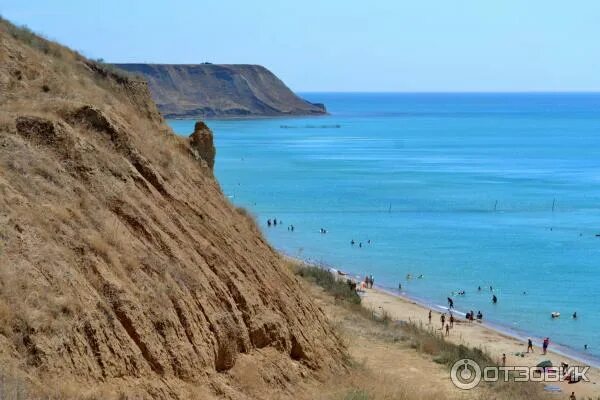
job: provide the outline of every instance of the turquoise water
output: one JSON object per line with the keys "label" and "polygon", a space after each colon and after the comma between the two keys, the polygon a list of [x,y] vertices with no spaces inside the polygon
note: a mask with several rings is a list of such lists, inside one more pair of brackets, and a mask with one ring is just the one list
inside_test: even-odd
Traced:
{"label": "turquoise water", "polygon": [[[253,211],[272,245],[290,254],[334,265],[355,274],[373,273],[376,283],[394,290],[401,281],[405,293],[442,306],[453,291],[466,290],[466,295],[453,297],[457,310],[481,310],[485,318],[535,338],[549,336],[552,342],[583,352],[584,343],[590,356],[600,356],[600,237],[594,236],[600,232],[600,94],[304,94],[309,100],[326,104],[332,115],[323,117],[224,121],[208,121],[214,131],[217,150],[215,173],[225,193],[235,203]],[[176,133],[191,134],[193,121],[169,121]],[[284,221],[276,228],[266,228],[268,217]],[[497,305],[491,304],[490,284],[499,300]],[[552,321],[550,312],[559,311],[563,316]],[[350,246],[350,241],[362,242],[362,248]],[[407,273],[424,278],[406,280]],[[293,233],[285,228],[291,223],[295,228]],[[570,316],[575,310],[579,316],[575,321]]]}

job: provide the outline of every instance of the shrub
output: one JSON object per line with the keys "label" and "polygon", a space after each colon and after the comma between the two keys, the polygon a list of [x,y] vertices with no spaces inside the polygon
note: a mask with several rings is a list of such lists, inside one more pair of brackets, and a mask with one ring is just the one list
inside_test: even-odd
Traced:
{"label": "shrub", "polygon": [[344,396],[344,400],[368,400],[369,398],[368,394],[364,391],[362,390],[355,390],[353,389]]}
{"label": "shrub", "polygon": [[353,304],[360,304],[361,298],[351,286],[348,282],[339,280],[330,272],[323,268],[316,266],[302,265],[297,268],[296,274],[304,278],[317,284],[331,294],[337,299],[347,301]]}

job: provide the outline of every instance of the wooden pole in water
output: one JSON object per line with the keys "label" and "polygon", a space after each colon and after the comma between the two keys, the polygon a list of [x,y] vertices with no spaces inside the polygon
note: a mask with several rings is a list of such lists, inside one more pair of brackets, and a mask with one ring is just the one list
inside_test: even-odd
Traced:
{"label": "wooden pole in water", "polygon": [[554,197],[552,207],[552,212],[554,212],[555,208],[555,200],[556,200]]}

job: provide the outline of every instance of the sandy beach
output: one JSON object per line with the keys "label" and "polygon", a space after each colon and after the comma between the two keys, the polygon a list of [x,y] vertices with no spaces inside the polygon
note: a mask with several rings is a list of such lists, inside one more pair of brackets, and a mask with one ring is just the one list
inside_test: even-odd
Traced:
{"label": "sandy beach", "polygon": [[[541,347],[534,346],[534,353],[526,353],[527,343],[519,339],[507,335],[481,323],[475,322],[469,323],[463,318],[459,317],[447,337],[450,341],[472,347],[477,347],[487,352],[498,360],[499,365],[501,362],[502,354],[506,354],[506,366],[534,366],[544,360],[550,360],[554,366],[558,366],[563,362],[573,365],[587,365],[580,361],[562,355],[552,351],[552,342],[547,353],[543,356]],[[362,305],[377,312],[386,311],[394,320],[403,321],[411,321],[441,332],[440,312],[432,309],[432,320],[430,325],[428,321],[428,314],[429,308],[399,294],[393,295],[381,289],[366,289],[362,296]],[[560,387],[563,393],[569,394],[574,390],[579,398],[600,396],[600,372],[598,368],[591,367],[587,374],[589,382],[579,382],[575,384],[568,384],[567,382],[549,383]],[[524,352],[524,357],[515,354]]]}

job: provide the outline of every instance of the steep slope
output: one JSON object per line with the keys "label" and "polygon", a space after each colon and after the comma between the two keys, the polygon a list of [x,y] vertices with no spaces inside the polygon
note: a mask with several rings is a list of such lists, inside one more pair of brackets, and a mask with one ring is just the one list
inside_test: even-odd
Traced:
{"label": "steep slope", "polygon": [[[321,312],[301,290],[296,278],[287,271],[281,259],[265,241],[251,218],[227,202],[212,174],[214,151],[211,132],[200,122],[190,140],[176,136],[163,121],[149,95],[146,83],[128,78],[0,20],[0,381],[33,397],[35,393],[64,398],[152,398],[229,399],[268,398],[292,395],[301,383],[342,367],[343,348]],[[243,385],[249,375],[259,389],[254,392]]]}
{"label": "steep slope", "polygon": [[116,64],[117,67],[142,77],[148,81],[150,90],[160,112],[167,118],[224,117],[274,116],[297,115],[316,115],[325,114],[324,105],[310,103],[298,97],[279,79],[266,68],[256,65],[224,65],[208,64],[186,65],[146,64]]}

